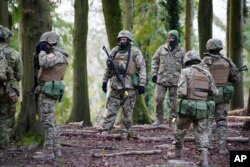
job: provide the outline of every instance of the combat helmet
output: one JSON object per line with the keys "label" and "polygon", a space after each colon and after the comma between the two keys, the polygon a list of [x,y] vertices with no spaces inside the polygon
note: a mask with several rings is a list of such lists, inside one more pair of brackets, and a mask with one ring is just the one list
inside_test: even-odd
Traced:
{"label": "combat helmet", "polygon": [[212,39],[209,39],[206,44],[206,48],[208,51],[211,50],[222,50],[223,48],[222,41],[218,39],[214,39],[216,38]]}
{"label": "combat helmet", "polygon": [[50,31],[43,33],[41,36],[40,40],[38,41],[43,42],[45,41],[52,45],[53,44],[55,44],[59,42],[59,37],[57,33]]}
{"label": "combat helmet", "polygon": [[128,38],[131,42],[132,40],[132,35],[130,31],[126,30],[121,30],[118,34],[117,39],[122,38],[120,37],[125,37]]}
{"label": "combat helmet", "polygon": [[186,64],[191,63],[189,62],[193,63],[191,62],[196,62],[200,63],[201,61],[200,55],[195,51],[189,51],[185,54],[184,59],[183,61],[186,67]]}
{"label": "combat helmet", "polygon": [[0,39],[5,39],[5,40],[10,38],[11,34],[10,30],[8,28],[1,25],[0,26]]}

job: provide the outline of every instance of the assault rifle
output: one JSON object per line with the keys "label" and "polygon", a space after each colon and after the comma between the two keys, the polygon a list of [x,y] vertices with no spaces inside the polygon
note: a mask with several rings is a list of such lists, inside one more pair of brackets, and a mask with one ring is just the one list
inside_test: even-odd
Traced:
{"label": "assault rifle", "polygon": [[246,65],[241,66],[243,67],[238,68],[239,73],[240,72],[244,71],[248,71],[248,69]]}
{"label": "assault rifle", "polygon": [[111,67],[114,72],[117,79],[121,84],[123,88],[124,91],[125,89],[124,95],[127,96],[128,96],[128,93],[125,88],[125,85],[121,76],[118,71],[118,70],[113,61],[105,46],[103,46],[103,50],[104,50],[108,58],[108,60],[107,60]]}

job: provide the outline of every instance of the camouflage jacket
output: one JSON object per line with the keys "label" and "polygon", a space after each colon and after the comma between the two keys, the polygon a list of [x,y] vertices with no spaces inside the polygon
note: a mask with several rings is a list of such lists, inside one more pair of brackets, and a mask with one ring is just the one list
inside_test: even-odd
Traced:
{"label": "camouflage jacket", "polygon": [[220,54],[222,55],[216,55],[208,53],[206,53],[204,58],[202,60],[202,64],[206,66],[207,66],[207,67],[209,71],[209,68],[213,63],[215,61],[222,58],[226,60],[229,64],[230,71],[229,78],[229,82],[235,83],[236,82],[240,79],[240,73],[237,68],[236,66],[231,59],[224,57],[224,55]]}
{"label": "camouflage jacket", "polygon": [[152,68],[151,73],[152,71],[152,76],[157,75],[157,83],[166,86],[177,86],[178,80],[179,77],[181,72],[183,60],[185,53],[184,49],[179,46],[181,45],[179,45],[172,51],[171,52],[167,44],[163,44],[165,45],[160,46],[156,52],[155,53],[152,60]]}
{"label": "camouflage jacket", "polygon": [[[11,68],[9,69],[11,72],[9,74],[8,80],[6,84],[8,86],[7,89],[9,89],[10,88],[14,89],[18,96],[19,94],[20,96],[20,88],[19,83],[21,80],[23,76],[23,66],[21,56],[16,52],[7,45],[9,44],[6,44],[0,43],[0,50],[2,51],[6,58],[8,62],[8,66]],[[5,90],[7,91],[9,90]]]}
{"label": "camouflage jacket", "polygon": [[[138,74],[139,78],[139,85],[145,87],[146,83],[146,64],[143,55],[140,50],[136,47],[132,46],[130,52],[130,56],[128,65],[127,70],[125,73],[124,71],[125,75],[121,73],[121,76],[124,81],[125,88],[131,89],[135,89],[132,81],[132,76],[136,74]],[[110,81],[111,87],[116,90],[123,89],[122,84],[120,83],[115,75],[113,70],[109,67],[108,63],[106,63],[107,65],[105,69],[103,80],[103,82],[108,82],[109,79]],[[118,65],[117,67],[119,70],[119,64],[123,66],[126,66],[128,51],[124,52],[118,51],[118,45],[111,50],[111,51],[110,55],[113,60],[114,63]],[[123,63],[118,63],[120,62],[118,61],[123,61]],[[123,58],[125,60],[120,60]],[[119,56],[119,55],[123,55],[124,56]],[[125,68],[123,67],[123,71]]]}
{"label": "camouflage jacket", "polygon": [[212,94],[218,95],[218,90],[216,86],[212,76],[210,72],[203,66],[199,65],[193,65],[189,67],[182,70],[181,73],[178,83],[178,85],[177,94],[179,98],[185,98],[187,95],[188,85],[192,79],[194,71],[194,68],[200,69],[207,77],[209,82],[209,89],[208,91]]}

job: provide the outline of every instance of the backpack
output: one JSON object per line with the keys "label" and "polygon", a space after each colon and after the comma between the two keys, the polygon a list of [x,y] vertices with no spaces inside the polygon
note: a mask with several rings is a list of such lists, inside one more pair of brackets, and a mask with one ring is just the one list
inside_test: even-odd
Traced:
{"label": "backpack", "polygon": [[8,60],[7,60],[5,55],[3,51],[3,49],[1,49],[0,52],[0,82],[1,84],[7,81],[8,77]]}

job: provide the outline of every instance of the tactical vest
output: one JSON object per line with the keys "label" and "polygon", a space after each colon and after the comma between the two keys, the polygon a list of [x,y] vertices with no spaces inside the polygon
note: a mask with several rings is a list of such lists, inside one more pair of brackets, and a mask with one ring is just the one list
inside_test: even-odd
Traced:
{"label": "tactical vest", "polygon": [[114,64],[116,67],[120,75],[121,74],[126,74],[126,70],[128,58],[128,51],[124,52],[118,52],[114,55],[113,60]]}
{"label": "tactical vest", "polygon": [[4,55],[3,50],[4,49],[0,50],[0,84],[6,82],[8,78],[8,60],[6,58],[5,53]]}
{"label": "tactical vest", "polygon": [[208,77],[202,71],[197,69],[193,67],[194,68],[190,67],[193,69],[193,76],[188,84],[187,89],[187,98],[189,99],[206,100],[208,95],[209,83]]}
{"label": "tactical vest", "polygon": [[230,72],[230,70],[229,63],[225,60],[223,58],[219,58],[218,60],[212,62],[211,67],[210,65],[209,70],[211,73],[215,82],[216,86],[224,86],[228,81],[229,76]]}

